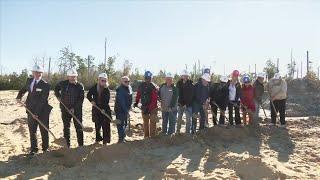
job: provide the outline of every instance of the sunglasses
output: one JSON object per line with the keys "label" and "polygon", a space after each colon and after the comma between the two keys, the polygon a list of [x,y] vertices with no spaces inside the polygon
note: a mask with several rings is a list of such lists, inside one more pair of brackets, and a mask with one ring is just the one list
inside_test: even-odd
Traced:
{"label": "sunglasses", "polygon": [[102,82],[106,82],[106,80],[99,80]]}
{"label": "sunglasses", "polygon": [[124,81],[124,83],[130,83],[130,81]]}

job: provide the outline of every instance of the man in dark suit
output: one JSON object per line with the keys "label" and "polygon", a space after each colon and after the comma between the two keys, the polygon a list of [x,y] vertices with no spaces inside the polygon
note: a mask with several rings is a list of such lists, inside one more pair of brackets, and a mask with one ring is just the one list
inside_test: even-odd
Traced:
{"label": "man in dark suit", "polygon": [[[31,111],[33,115],[27,112],[28,116],[28,125],[30,136],[31,148],[30,155],[33,155],[38,152],[36,133],[37,133],[37,128],[39,124],[35,119],[37,118],[49,129],[49,115],[51,111],[52,107],[48,103],[48,98],[50,89],[50,85],[42,79],[43,70],[40,66],[36,65],[32,68],[33,78],[28,78],[26,83],[24,87],[20,90],[16,98],[18,102],[22,104],[21,99],[27,91],[28,95],[26,101],[26,107]],[[49,146],[48,144],[49,140],[48,131],[46,131],[44,127],[40,126],[39,125],[42,139],[42,149],[45,153],[47,151]]]}
{"label": "man in dark suit", "polygon": [[[77,81],[78,72],[74,69],[70,69],[69,71],[68,69],[67,76],[68,80],[65,80],[58,83],[54,89],[55,95],[77,118],[82,124],[82,110],[84,98],[84,88],[82,84]],[[64,130],[64,137],[66,141],[68,147],[70,147],[70,128],[72,116],[65,108],[60,102],[60,106],[62,117],[64,127],[63,132]],[[79,146],[83,146],[83,130],[80,124],[74,120],[73,120],[76,131],[78,144]]]}

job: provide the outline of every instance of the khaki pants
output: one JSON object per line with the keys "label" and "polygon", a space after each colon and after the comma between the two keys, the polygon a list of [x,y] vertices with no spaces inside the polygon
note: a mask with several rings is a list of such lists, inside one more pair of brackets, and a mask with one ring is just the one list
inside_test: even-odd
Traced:
{"label": "khaki pants", "polygon": [[157,110],[153,110],[150,114],[144,114],[142,113],[143,122],[144,136],[145,138],[150,137],[154,137],[156,134],[156,128],[157,114]]}

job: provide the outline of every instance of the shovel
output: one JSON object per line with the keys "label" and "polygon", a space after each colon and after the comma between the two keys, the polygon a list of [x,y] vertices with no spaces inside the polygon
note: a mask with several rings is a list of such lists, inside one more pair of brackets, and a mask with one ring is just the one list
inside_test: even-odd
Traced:
{"label": "shovel", "polygon": [[73,118],[75,121],[76,119],[76,121],[82,128],[84,132],[93,132],[93,129],[90,127],[84,127],[83,125],[77,117],[72,113],[70,109],[68,109],[66,105],[63,103],[62,102],[59,98],[57,98],[58,100],[63,106],[67,111]]}
{"label": "shovel", "polygon": [[121,124],[121,121],[117,119],[116,120],[112,120],[112,119],[103,109],[99,108],[96,104],[92,104],[92,106],[99,110],[99,111],[111,121],[111,123],[120,124]]}
{"label": "shovel", "polygon": [[[58,138],[60,139],[56,138],[56,137],[51,130],[47,129],[49,128],[47,127],[43,124],[38,117],[32,119],[36,120],[39,124],[39,125],[43,127],[47,132],[51,134],[54,139],[53,143],[63,146],[66,146],[66,144],[63,138]],[[28,109],[25,103],[21,103],[26,109],[29,114],[34,117],[35,115],[31,112],[32,111]]]}

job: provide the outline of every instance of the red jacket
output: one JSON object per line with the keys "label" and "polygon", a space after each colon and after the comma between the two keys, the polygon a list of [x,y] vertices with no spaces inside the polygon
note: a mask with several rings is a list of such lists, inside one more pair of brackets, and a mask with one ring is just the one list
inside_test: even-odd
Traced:
{"label": "red jacket", "polygon": [[255,111],[254,94],[254,89],[252,85],[249,85],[247,88],[244,84],[243,87],[241,89],[241,95],[242,93],[241,99],[241,103],[247,108],[252,111]]}
{"label": "red jacket", "polygon": [[[149,103],[145,104],[142,102],[142,106],[147,106],[144,108],[150,112],[157,108],[158,94],[158,90],[156,85],[152,83],[152,84],[147,85],[146,83],[142,83],[139,87],[137,92],[136,99],[136,103],[139,103],[141,98],[142,98],[142,94],[146,93],[149,97],[147,98]],[[149,89],[150,88],[152,89]]]}

